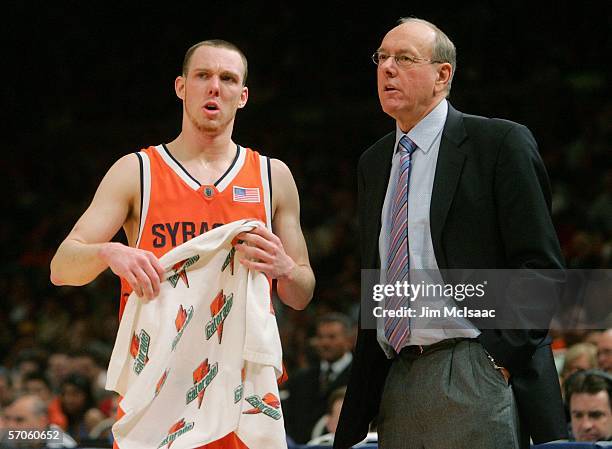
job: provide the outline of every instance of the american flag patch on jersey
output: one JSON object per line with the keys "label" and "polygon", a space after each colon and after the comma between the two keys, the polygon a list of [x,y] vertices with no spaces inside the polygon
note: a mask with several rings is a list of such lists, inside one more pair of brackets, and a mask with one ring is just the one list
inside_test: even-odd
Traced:
{"label": "american flag patch on jersey", "polygon": [[237,202],[256,203],[260,203],[260,195],[259,188],[248,188],[236,186],[233,186],[233,200]]}

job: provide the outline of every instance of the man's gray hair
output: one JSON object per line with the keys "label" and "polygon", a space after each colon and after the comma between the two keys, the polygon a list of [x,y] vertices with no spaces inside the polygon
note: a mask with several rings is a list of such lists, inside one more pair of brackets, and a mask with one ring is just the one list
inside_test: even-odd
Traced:
{"label": "man's gray hair", "polygon": [[19,401],[27,401],[29,408],[30,413],[31,413],[37,417],[43,416],[48,417],[48,407],[46,403],[38,396],[33,394],[27,393],[21,393],[11,402],[11,406],[12,405]]}
{"label": "man's gray hair", "polygon": [[448,97],[450,93],[452,80],[456,70],[456,49],[454,44],[445,33],[432,23],[425,20],[414,17],[403,17],[398,20],[398,24],[412,23],[420,23],[429,27],[435,32],[435,39],[432,51],[432,60],[446,62],[450,64],[452,68],[452,72],[448,82],[446,96]]}

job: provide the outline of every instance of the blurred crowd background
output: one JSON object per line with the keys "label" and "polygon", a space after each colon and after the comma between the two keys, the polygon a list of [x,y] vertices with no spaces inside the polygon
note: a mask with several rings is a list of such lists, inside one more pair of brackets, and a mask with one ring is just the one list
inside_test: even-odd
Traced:
{"label": "blurred crowd background", "polygon": [[[223,38],[241,46],[249,60],[249,104],[237,116],[233,140],[288,163],[300,191],[302,223],[317,281],[313,303],[304,311],[296,312],[277,305],[288,375],[318,363],[315,319],[332,312],[342,312],[356,321],[360,289],[356,195],[356,167],[359,154],[395,125],[379,108],[375,84],[375,67],[370,58],[385,33],[400,16],[416,15],[438,24],[454,42],[458,51],[458,66],[450,100],[457,109],[474,114],[510,119],[527,125],[535,135],[552,183],[553,217],[568,268],[610,268],[612,255],[612,168],[610,161],[612,134],[612,100],[610,96],[611,4],[586,2],[564,6],[551,2],[501,2],[483,1],[409,8],[396,1],[364,8],[297,6],[289,2],[224,6],[221,2],[178,6],[172,11],[153,11],[141,4],[101,10],[70,1],[65,8],[42,7],[32,15],[29,4],[13,5],[5,24],[9,82],[3,83],[5,148],[0,158],[1,202],[6,217],[0,222],[0,242],[4,250],[0,268],[0,406],[24,386],[27,373],[47,374],[52,395],[60,393],[61,380],[74,371],[99,383],[111,352],[118,323],[119,281],[109,271],[84,288],[54,287],[49,283],[49,263],[54,251],[89,203],[102,176],[120,155],[174,139],[180,129],[181,105],[172,88],[187,47],[206,38]],[[566,339],[573,344],[588,337],[572,335]],[[107,401],[100,411],[110,415],[112,404]],[[557,347],[564,348],[565,335],[560,331]]]}

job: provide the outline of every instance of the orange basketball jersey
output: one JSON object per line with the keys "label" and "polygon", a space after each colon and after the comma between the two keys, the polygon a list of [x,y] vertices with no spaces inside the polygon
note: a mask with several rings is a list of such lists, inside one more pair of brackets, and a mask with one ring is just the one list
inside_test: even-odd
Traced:
{"label": "orange basketball jersey", "polygon": [[[213,185],[200,185],[174,157],[163,144],[134,153],[138,156],[140,166],[141,194],[141,208],[139,229],[136,247],[147,250],[160,257],[171,249],[211,229],[240,219],[253,218],[260,220],[271,230],[272,216],[272,201],[270,159],[257,152],[237,145],[235,158],[225,173]],[[131,289],[125,280],[121,279],[122,290],[120,308],[120,318]]]}

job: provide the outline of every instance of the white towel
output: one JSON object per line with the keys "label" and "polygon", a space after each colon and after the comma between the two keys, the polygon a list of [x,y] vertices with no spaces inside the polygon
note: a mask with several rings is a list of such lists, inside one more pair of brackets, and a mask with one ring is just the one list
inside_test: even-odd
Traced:
{"label": "white towel", "polygon": [[282,352],[277,324],[271,306],[269,281],[262,273],[249,271],[239,263],[240,254],[233,249],[232,241],[236,235],[263,224],[253,220],[240,220],[212,230],[175,248],[159,260],[168,273],[157,298],[145,304],[133,292],[126,305],[108,369],[106,388],[122,395],[121,407],[126,413],[113,427],[113,434],[121,449],[160,448],[189,449],[213,442],[234,431],[250,449],[287,449],[276,379],[282,374]]}

